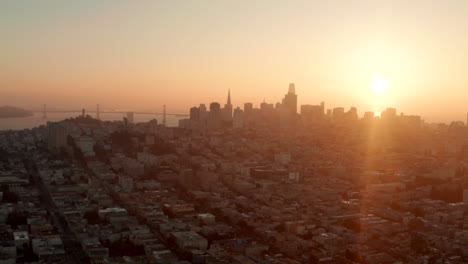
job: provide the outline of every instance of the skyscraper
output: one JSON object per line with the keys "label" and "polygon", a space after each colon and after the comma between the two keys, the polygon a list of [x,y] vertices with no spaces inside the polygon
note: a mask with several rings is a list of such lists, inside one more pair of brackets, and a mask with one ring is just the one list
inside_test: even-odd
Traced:
{"label": "skyscraper", "polygon": [[251,114],[251,113],[253,110],[253,104],[248,102],[249,103],[244,103],[244,112],[246,115]]}
{"label": "skyscraper", "polygon": [[244,112],[238,107],[234,110],[233,117],[233,128],[242,128],[244,124]]}
{"label": "skyscraper", "polygon": [[210,105],[210,110],[208,120],[208,127],[211,129],[218,129],[222,127],[222,114],[220,106],[220,104],[216,102],[212,102]]}
{"label": "skyscraper", "polygon": [[192,107],[190,110],[190,120],[193,120],[198,121],[199,119],[200,113],[200,109],[197,107]]}
{"label": "skyscraper", "polygon": [[229,122],[233,121],[232,120],[232,116],[233,108],[231,103],[230,90],[228,92],[227,102],[224,107],[223,112],[223,120]]}
{"label": "skyscraper", "polygon": [[294,83],[290,83],[288,92],[285,96],[282,102],[285,108],[289,110],[292,114],[297,114],[297,96],[295,93],[295,87]]}

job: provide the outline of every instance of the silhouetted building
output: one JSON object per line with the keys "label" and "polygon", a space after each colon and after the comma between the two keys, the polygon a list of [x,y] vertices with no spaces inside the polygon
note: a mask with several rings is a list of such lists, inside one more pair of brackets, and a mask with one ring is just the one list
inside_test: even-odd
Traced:
{"label": "silhouetted building", "polygon": [[210,110],[208,118],[208,128],[213,129],[218,129],[222,127],[222,120],[223,122],[222,114],[220,106],[220,104],[216,102],[214,102],[210,104]]}
{"label": "silhouetted building", "polygon": [[325,115],[324,114],[324,102],[323,102],[319,105],[302,105],[301,108],[301,116],[303,124],[306,125],[324,120]]}
{"label": "silhouetted building", "polygon": [[351,107],[349,111],[347,112],[346,112],[345,116],[345,120],[350,122],[353,121],[357,121],[358,119],[357,108],[355,107]]}
{"label": "silhouetted building", "polygon": [[343,119],[344,115],[344,108],[342,107],[338,107],[333,109],[333,119],[335,120],[339,120]]}
{"label": "silhouetted building", "polygon": [[282,103],[285,107],[287,109],[293,114],[297,114],[297,96],[295,93],[295,87],[294,83],[290,83],[288,92],[285,96],[282,102]]}
{"label": "silhouetted building", "polygon": [[371,121],[374,120],[375,113],[370,111],[366,112],[365,111],[363,118],[363,120],[367,121]]}
{"label": "silhouetted building", "polygon": [[386,121],[395,121],[397,116],[395,108],[388,108],[382,112],[381,115],[381,120]]}
{"label": "silhouetted building", "polygon": [[190,110],[190,120],[198,121],[200,117],[200,109],[197,107],[192,107]]}
{"label": "silhouetted building", "polygon": [[229,89],[228,94],[227,103],[225,105],[223,111],[223,120],[226,122],[232,122],[232,115],[233,107],[231,103],[230,91]]}
{"label": "silhouetted building", "polygon": [[253,109],[253,104],[251,103],[245,103],[244,106],[244,113],[247,115],[252,113]]}
{"label": "silhouetted building", "polygon": [[234,110],[233,119],[233,128],[242,128],[244,124],[244,114],[243,110],[238,107]]}
{"label": "silhouetted building", "polygon": [[421,126],[422,122],[421,118],[420,116],[412,115],[404,115],[402,112],[401,114],[398,118],[399,120],[399,124],[408,127],[414,128],[418,128]]}

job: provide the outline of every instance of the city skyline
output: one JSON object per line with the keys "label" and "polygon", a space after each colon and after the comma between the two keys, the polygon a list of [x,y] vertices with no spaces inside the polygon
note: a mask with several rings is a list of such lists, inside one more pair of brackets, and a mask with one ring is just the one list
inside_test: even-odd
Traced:
{"label": "city skyline", "polygon": [[[97,102],[105,109],[126,109],[137,110],[160,109],[163,104],[178,112],[201,102],[221,101],[229,88],[233,93],[233,107],[242,106],[243,102],[252,102],[258,106],[264,99],[272,104],[279,101],[287,84],[294,81],[301,95],[297,106],[325,101],[329,107],[357,107],[361,117],[365,111],[379,112],[389,107],[394,107],[405,113],[421,115],[428,122],[464,121],[466,117],[466,101],[468,97],[468,77],[462,71],[468,66],[464,48],[468,42],[467,2],[463,1],[444,3],[437,1],[358,1],[296,2],[288,3],[255,1],[248,6],[237,6],[226,1],[219,1],[202,4],[195,2],[141,2],[130,7],[119,1],[82,2],[69,5],[50,2],[15,1],[2,3],[1,30],[7,40],[2,44],[6,60],[1,69],[5,77],[0,82],[0,105],[7,104],[27,108],[39,108],[44,104],[58,108],[94,109]],[[387,88],[379,91],[373,88],[374,83],[384,83]]]}

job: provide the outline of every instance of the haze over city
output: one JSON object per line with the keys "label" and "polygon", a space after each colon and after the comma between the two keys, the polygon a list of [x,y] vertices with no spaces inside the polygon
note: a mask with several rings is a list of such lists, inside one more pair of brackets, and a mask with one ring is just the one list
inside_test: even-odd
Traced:
{"label": "haze over city", "polygon": [[68,1],[46,0],[0,0],[0,257],[0,264],[401,264],[468,264],[468,0],[280,0],[90,0]]}
{"label": "haze over city", "polygon": [[[463,0],[443,1],[333,1],[141,1],[136,2],[120,1],[1,1],[0,6],[0,24],[2,59],[0,66],[0,105],[12,105],[30,109],[40,109],[45,102],[50,108],[63,109],[94,108],[98,102],[103,109],[152,110],[161,111],[163,103],[174,112],[187,112],[188,108],[201,102],[224,101],[227,90],[231,89],[233,106],[242,106],[244,102],[253,102],[257,105],[264,100],[269,103],[279,102],[289,83],[294,82],[299,95],[298,104],[317,104],[324,100],[328,108],[357,106],[360,116],[366,111],[379,112],[390,106],[404,113],[421,115],[427,122],[447,122],[466,119],[468,95],[468,51],[468,2]],[[375,82],[383,83],[384,89],[375,88]]]}

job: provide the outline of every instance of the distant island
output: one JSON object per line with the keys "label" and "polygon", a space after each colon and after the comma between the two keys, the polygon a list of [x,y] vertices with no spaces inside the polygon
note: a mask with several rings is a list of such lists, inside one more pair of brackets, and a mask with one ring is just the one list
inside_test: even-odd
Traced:
{"label": "distant island", "polygon": [[6,118],[25,117],[32,116],[33,114],[33,113],[24,109],[19,108],[10,106],[1,106],[0,109],[0,118]]}

